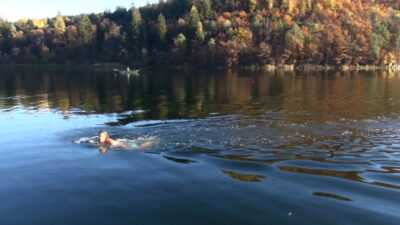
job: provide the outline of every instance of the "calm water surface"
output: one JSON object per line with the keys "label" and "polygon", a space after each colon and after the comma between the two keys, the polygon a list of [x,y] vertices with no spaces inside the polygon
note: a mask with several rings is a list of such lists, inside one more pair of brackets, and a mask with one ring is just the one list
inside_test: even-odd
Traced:
{"label": "calm water surface", "polygon": [[[400,74],[388,72],[341,72],[317,73],[221,71],[150,69],[137,76],[115,75],[111,70],[28,68],[1,68],[0,73],[0,224],[397,224],[400,220]],[[135,150],[110,149],[104,154],[91,141],[104,128],[115,138],[138,140],[157,139],[159,143],[150,148]]]}

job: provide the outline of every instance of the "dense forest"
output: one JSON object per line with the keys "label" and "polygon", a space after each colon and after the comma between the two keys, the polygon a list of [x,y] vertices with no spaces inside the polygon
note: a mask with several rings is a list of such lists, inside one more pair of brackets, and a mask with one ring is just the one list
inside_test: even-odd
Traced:
{"label": "dense forest", "polygon": [[134,7],[130,9],[119,7],[115,11],[96,14],[72,16],[64,16],[60,14],[56,17],[39,20],[23,19],[16,22],[10,22],[0,18],[0,64],[19,63],[99,63],[117,62],[127,65],[167,64],[184,65],[214,65],[218,66],[257,65],[381,65],[389,66],[396,65],[400,62],[400,2],[395,0],[209,0],[168,0],[138,8]]}

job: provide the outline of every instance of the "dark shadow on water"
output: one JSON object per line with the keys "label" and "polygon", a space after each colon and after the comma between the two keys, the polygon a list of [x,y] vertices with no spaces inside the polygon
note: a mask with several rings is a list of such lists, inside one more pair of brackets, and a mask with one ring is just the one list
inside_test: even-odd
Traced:
{"label": "dark shadow on water", "polygon": [[267,176],[251,174],[245,174],[237,172],[225,170],[221,169],[222,172],[232,178],[238,180],[248,182],[260,182],[263,180],[268,178]]}
{"label": "dark shadow on water", "polygon": [[193,160],[187,159],[178,158],[174,157],[168,156],[163,155],[164,158],[171,161],[178,163],[187,164],[195,163],[198,162]]}
{"label": "dark shadow on water", "polygon": [[353,201],[352,199],[348,198],[338,195],[329,193],[319,192],[313,192],[313,195],[321,197],[331,198],[344,201]]}

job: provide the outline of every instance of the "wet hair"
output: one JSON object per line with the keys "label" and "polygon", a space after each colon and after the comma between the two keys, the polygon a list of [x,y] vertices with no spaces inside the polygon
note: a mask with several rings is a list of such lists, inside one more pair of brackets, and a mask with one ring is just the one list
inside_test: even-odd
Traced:
{"label": "wet hair", "polygon": [[109,135],[105,130],[101,130],[100,132],[99,130],[98,136],[99,136],[103,133],[105,133],[108,139]]}

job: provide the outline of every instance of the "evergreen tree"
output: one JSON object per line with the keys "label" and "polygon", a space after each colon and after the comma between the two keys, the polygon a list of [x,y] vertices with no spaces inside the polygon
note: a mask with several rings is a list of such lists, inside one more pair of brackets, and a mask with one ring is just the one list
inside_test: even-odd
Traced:
{"label": "evergreen tree", "polygon": [[189,19],[189,25],[190,29],[195,30],[193,31],[197,31],[198,29],[199,24],[200,20],[200,18],[198,10],[196,6],[192,6]]}
{"label": "evergreen tree", "polygon": [[35,26],[32,20],[30,19],[29,18],[26,22],[20,21],[15,24],[17,28],[17,30],[23,31],[23,33],[27,33],[30,32],[30,31],[35,29]]}
{"label": "evergreen tree", "polygon": [[203,26],[201,21],[199,21],[198,24],[196,34],[197,39],[199,43],[200,46],[201,44],[202,43],[203,43],[205,39],[205,35],[203,30]]}
{"label": "evergreen tree", "polygon": [[55,19],[55,21],[53,23],[55,30],[55,34],[59,37],[63,35],[64,35],[66,28],[64,20],[62,15],[59,13]]}
{"label": "evergreen tree", "polygon": [[290,14],[293,10],[295,5],[295,1],[293,0],[282,0],[281,5],[282,8],[287,10]]}
{"label": "evergreen tree", "polygon": [[132,11],[132,16],[131,27],[133,50],[134,54],[136,58],[140,57],[142,49],[142,40],[145,40],[140,36],[142,35],[141,33],[143,29],[143,20],[140,12],[139,9],[138,9],[134,7],[131,11]]}
{"label": "evergreen tree", "polygon": [[297,24],[298,23],[293,23],[292,28],[286,32],[285,37],[285,43],[286,53],[294,55],[294,61],[298,55],[303,52],[304,45],[305,39],[303,33],[301,29]]}
{"label": "evergreen tree", "polygon": [[174,40],[174,47],[173,51],[177,57],[178,63],[182,63],[185,61],[185,57],[186,53],[187,42],[186,38],[184,34],[180,33]]}
{"label": "evergreen tree", "polygon": [[161,12],[158,17],[158,31],[159,39],[162,41],[160,42],[165,42],[166,38],[167,28],[165,17]]}
{"label": "evergreen tree", "polygon": [[380,35],[376,33],[372,33],[369,38],[370,49],[373,54],[374,59],[380,59],[381,55],[382,44],[382,40]]}
{"label": "evergreen tree", "polygon": [[83,14],[80,18],[78,24],[78,32],[81,39],[81,41],[83,44],[87,44],[90,42],[91,42],[93,36],[92,31],[92,24],[89,18],[86,14]]}
{"label": "evergreen tree", "polygon": [[230,10],[231,12],[235,11],[236,7],[235,2],[235,0],[229,0],[229,4]]}
{"label": "evergreen tree", "polygon": [[384,47],[389,43],[391,34],[390,33],[387,27],[384,23],[381,23],[375,19],[373,22],[373,27],[374,33],[373,31],[369,38],[370,49],[373,54],[374,59],[380,60],[381,56],[381,52]]}
{"label": "evergreen tree", "polygon": [[141,35],[141,44],[143,48],[147,48],[148,46],[148,39],[147,26],[145,21],[143,19],[140,33]]}
{"label": "evergreen tree", "polygon": [[140,37],[140,33],[142,29],[142,17],[140,12],[139,9],[138,9],[134,7],[132,10],[132,19],[131,23],[132,35],[133,40],[137,43],[134,44],[138,44]]}
{"label": "evergreen tree", "polygon": [[252,15],[254,13],[257,7],[257,0],[249,0],[249,11]]}
{"label": "evergreen tree", "polygon": [[211,1],[209,0],[203,0],[201,6],[202,17],[205,19],[210,19],[214,17],[214,13],[212,9]]}
{"label": "evergreen tree", "polygon": [[0,36],[8,40],[16,37],[17,33],[17,31],[15,25],[9,22],[3,22],[1,23],[0,24]]}
{"label": "evergreen tree", "polygon": [[184,34],[180,33],[175,40],[175,42],[176,46],[177,46],[181,49],[185,49],[186,47],[186,38]]}
{"label": "evergreen tree", "polygon": [[[0,64],[9,61],[22,63],[27,62],[62,62],[67,59],[82,62],[88,55],[95,56],[100,62],[129,62],[133,59],[151,62],[167,62],[170,56],[179,56],[179,63],[219,63],[223,65],[281,63],[342,64],[359,64],[390,65],[400,61],[400,13],[397,1],[371,1],[328,0],[324,1],[306,0],[245,0],[241,1],[229,0],[170,0],[147,6],[139,9],[134,7],[130,10],[121,7],[113,12],[109,11],[103,13],[78,16],[64,17],[60,14],[50,20],[23,20],[13,23],[0,19]],[[174,37],[173,42],[168,41]]]}
{"label": "evergreen tree", "polygon": [[213,65],[215,64],[215,59],[216,45],[215,40],[216,39],[212,38],[207,42],[207,58],[208,64]]}
{"label": "evergreen tree", "polygon": [[400,29],[398,29],[396,33],[394,39],[395,37],[395,44],[396,52],[400,54]]}

